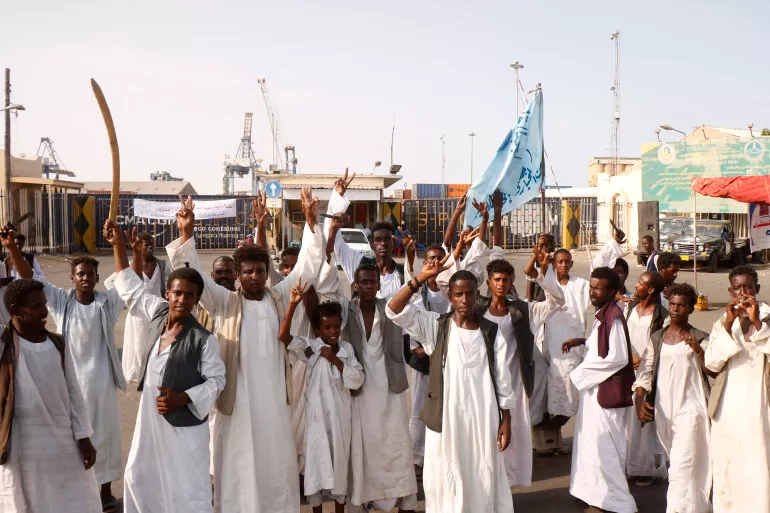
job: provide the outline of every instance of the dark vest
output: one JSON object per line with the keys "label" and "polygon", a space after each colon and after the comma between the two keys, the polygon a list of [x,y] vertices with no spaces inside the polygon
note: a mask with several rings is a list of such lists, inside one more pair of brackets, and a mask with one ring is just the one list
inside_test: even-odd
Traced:
{"label": "dark vest", "polygon": [[[521,300],[510,297],[506,297],[506,305],[508,308],[515,334],[517,347],[517,352],[520,364],[522,380],[527,397],[531,397],[534,389],[534,365],[533,356],[535,339],[530,327],[529,316],[529,308],[527,303]],[[490,298],[482,296],[477,301],[477,317],[482,318],[489,307]]]}
{"label": "dark vest", "polygon": [[[375,315],[379,316],[379,322],[383,340],[385,364],[390,392],[396,394],[404,392],[409,386],[404,363],[403,346],[404,341],[402,329],[391,321],[385,314],[385,299],[377,299]],[[357,360],[363,363],[363,346],[366,342],[365,327],[358,322],[359,299],[355,298],[349,302],[346,325],[342,333],[342,339],[347,341],[353,346]],[[359,394],[361,389],[351,391],[351,395],[355,396]]]}
{"label": "dark vest", "polygon": [[[427,397],[420,418],[425,424],[427,428],[435,432],[442,432],[444,380],[443,370],[445,366],[447,353],[447,341],[454,312],[441,315],[437,321],[438,327],[436,338],[436,345],[430,361],[429,385]],[[497,335],[498,325],[482,317],[477,319],[486,347],[490,374],[495,392],[496,401],[498,396],[497,384],[495,380],[495,360],[494,343]]]}
{"label": "dark vest", "polygon": [[[211,334],[190,314],[185,321],[185,325],[170,347],[169,354],[162,381],[162,388],[170,388],[179,392],[183,392],[195,386],[202,384],[205,380],[199,369],[203,347]],[[144,362],[138,387],[138,391],[142,392],[148,363],[154,347],[154,343],[161,335],[167,323],[169,308],[165,302],[154,314],[150,322],[148,337],[153,342],[152,347],[146,357]],[[191,412],[187,405],[163,416],[174,427],[187,427],[200,425],[206,422],[208,418],[200,419]]]}

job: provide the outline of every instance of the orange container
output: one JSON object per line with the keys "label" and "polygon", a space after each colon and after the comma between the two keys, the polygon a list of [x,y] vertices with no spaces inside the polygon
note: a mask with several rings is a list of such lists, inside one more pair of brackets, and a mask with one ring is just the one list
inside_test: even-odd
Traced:
{"label": "orange container", "polygon": [[404,189],[403,192],[402,199],[412,199],[412,190],[410,189]]}
{"label": "orange container", "polygon": [[447,184],[447,196],[451,198],[452,197],[460,197],[465,196],[467,192],[470,188],[472,184]]}

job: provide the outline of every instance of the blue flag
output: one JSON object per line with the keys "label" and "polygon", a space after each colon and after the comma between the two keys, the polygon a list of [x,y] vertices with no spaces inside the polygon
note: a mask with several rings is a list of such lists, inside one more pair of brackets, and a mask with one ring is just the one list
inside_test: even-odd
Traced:
{"label": "blue flag", "polygon": [[544,176],[541,165],[543,157],[543,108],[542,91],[538,89],[526,109],[521,114],[514,128],[509,131],[492,160],[477,182],[469,189],[464,221],[464,225],[474,227],[481,223],[481,216],[472,203],[472,198],[479,202],[488,202],[490,219],[494,214],[490,196],[498,188],[503,196],[503,203],[501,215],[505,214],[535,198],[539,193],[544,184]]}

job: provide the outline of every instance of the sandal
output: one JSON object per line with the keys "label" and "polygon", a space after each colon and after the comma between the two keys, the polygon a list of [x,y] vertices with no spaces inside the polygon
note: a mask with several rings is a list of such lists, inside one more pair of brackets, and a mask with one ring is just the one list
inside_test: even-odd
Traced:
{"label": "sandal", "polygon": [[102,505],[102,509],[103,513],[116,513],[117,511],[118,502],[115,496],[110,495],[109,497],[101,499]]}

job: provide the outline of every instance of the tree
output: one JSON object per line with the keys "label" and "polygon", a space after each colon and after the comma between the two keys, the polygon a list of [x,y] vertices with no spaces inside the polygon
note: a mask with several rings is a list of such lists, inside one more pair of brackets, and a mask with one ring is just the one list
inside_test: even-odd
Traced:
{"label": "tree", "polygon": [[770,128],[763,128],[761,132],[761,136],[770,136]]}

